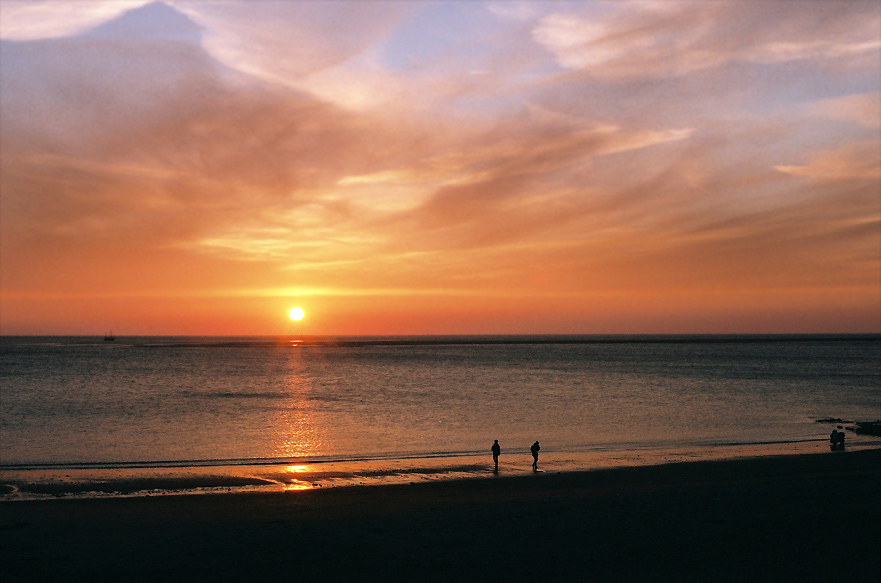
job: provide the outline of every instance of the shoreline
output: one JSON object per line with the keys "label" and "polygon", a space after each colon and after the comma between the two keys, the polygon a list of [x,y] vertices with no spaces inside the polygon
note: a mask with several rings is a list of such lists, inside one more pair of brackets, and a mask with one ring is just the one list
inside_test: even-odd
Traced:
{"label": "shoreline", "polygon": [[682,463],[507,477],[503,479],[451,480],[397,485],[246,494],[25,501],[0,504],[0,571],[4,581],[150,580],[195,581],[251,577],[311,576],[332,579],[388,580],[511,579],[638,581],[780,581],[877,580],[881,542],[881,449]]}
{"label": "shoreline", "polygon": [[[284,463],[142,467],[92,468],[81,469],[65,467],[35,470],[0,470],[0,503],[28,500],[158,496],[167,495],[242,494],[381,485],[407,484],[432,481],[505,478],[532,475],[529,453],[505,451],[502,455],[499,474],[494,473],[487,455],[478,454],[390,457],[311,462],[307,460]],[[819,439],[756,444],[731,444],[712,446],[669,448],[635,448],[565,452],[544,452],[539,467],[543,473],[574,473],[607,469],[662,465],[681,462],[744,459],[829,452],[828,440]],[[846,448],[851,452],[881,447],[881,440],[871,436],[853,436]]]}
{"label": "shoreline", "polygon": [[[488,455],[469,453],[454,455],[410,456],[321,461],[297,460],[281,463],[186,465],[119,467],[68,467],[28,469],[0,469],[0,504],[30,500],[157,496],[168,495],[200,495],[218,493],[236,494],[334,488],[370,485],[388,485],[451,480],[505,478],[532,474],[529,453],[508,450],[502,452],[498,474],[493,471]],[[656,447],[542,452],[540,470],[547,473],[573,473],[606,469],[661,465],[680,462],[744,459],[829,452],[828,440],[818,439],[754,444],[728,444],[709,446]],[[846,448],[850,452],[881,448],[879,437],[851,435]]]}

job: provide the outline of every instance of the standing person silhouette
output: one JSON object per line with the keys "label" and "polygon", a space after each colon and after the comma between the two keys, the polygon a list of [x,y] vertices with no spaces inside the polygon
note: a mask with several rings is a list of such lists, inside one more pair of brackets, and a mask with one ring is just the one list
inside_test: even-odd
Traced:
{"label": "standing person silhouette", "polygon": [[539,441],[537,441],[530,447],[531,451],[534,461],[532,466],[534,471],[538,472],[537,462],[538,464],[538,457],[540,448]]}
{"label": "standing person silhouette", "polygon": [[500,448],[498,440],[494,440],[494,443],[491,448],[495,468],[494,470],[497,474],[498,470],[498,460],[500,453]]}

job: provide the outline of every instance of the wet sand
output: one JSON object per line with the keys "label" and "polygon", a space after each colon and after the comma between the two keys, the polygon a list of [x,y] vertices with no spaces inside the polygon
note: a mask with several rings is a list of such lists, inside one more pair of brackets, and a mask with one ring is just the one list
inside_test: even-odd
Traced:
{"label": "wet sand", "polygon": [[705,461],[580,472],[287,492],[96,499],[69,499],[0,502],[0,578],[6,583],[17,581],[213,581],[275,579],[332,581],[347,580],[716,581],[878,581],[881,557],[881,449],[719,461]]}

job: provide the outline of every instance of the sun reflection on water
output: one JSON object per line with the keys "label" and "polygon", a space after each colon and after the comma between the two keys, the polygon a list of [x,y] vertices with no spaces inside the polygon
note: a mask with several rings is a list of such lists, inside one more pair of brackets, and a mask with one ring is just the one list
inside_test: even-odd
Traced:
{"label": "sun reflection on water", "polygon": [[[275,418],[270,429],[272,453],[272,457],[289,458],[311,457],[323,455],[323,428],[320,422],[321,414],[316,409],[316,402],[311,398],[312,388],[311,379],[302,368],[302,354],[297,351],[290,354],[290,371],[285,380],[286,385],[285,390],[286,398],[280,402]],[[290,466],[296,468],[302,466]]]}
{"label": "sun reflection on water", "polygon": [[285,484],[284,491],[300,491],[313,489],[314,487],[312,483],[296,480],[292,480],[289,484]]}

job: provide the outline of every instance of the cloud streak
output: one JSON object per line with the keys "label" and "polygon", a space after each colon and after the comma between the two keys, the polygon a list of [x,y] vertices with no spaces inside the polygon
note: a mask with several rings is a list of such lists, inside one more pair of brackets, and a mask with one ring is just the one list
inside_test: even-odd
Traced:
{"label": "cloud streak", "polygon": [[877,33],[878,21],[877,10],[868,3],[857,2],[847,10],[839,10],[836,4],[822,1],[804,2],[795,8],[780,2],[766,2],[759,5],[736,2],[714,2],[710,3],[644,0],[626,2],[586,3],[589,14],[555,13],[545,17],[533,31],[534,39],[552,53],[560,67],[590,71],[597,76],[614,78],[679,76],[736,62],[749,62],[769,65],[803,60],[823,62],[866,55],[875,58],[881,45]]}

